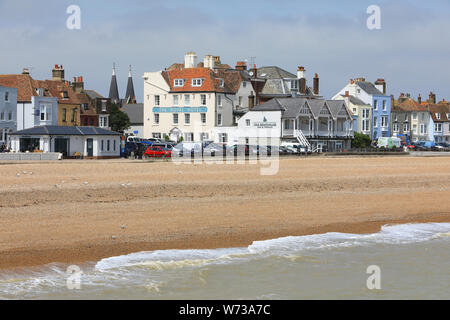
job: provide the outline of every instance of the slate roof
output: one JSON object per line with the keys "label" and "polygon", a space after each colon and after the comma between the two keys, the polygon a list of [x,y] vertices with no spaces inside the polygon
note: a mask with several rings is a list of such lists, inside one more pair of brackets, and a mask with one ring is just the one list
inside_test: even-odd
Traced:
{"label": "slate roof", "polygon": [[[360,99],[352,95],[349,95],[349,100],[352,104],[362,106],[369,106],[371,105],[364,102]],[[341,97],[345,98],[346,97],[345,95],[341,95]]]}
{"label": "slate roof", "polygon": [[143,103],[139,103],[137,104],[127,104],[122,106],[122,111],[124,111],[129,117],[131,124],[143,124],[144,122],[144,107]]}
{"label": "slate roof", "polygon": [[356,84],[364,91],[370,95],[384,95],[382,92],[377,89],[373,83],[365,81],[357,81]]}
{"label": "slate roof", "polygon": [[288,78],[297,79],[297,76],[287,71],[276,66],[266,66],[257,69],[257,74],[259,78],[268,79],[283,79]]}
{"label": "slate roof", "polygon": [[11,133],[11,135],[79,135],[83,136],[94,135],[121,135],[120,133],[98,127],[71,126],[37,126],[35,127]]}
{"label": "slate roof", "polygon": [[134,88],[133,81],[131,73],[131,68],[130,66],[130,71],[128,79],[127,87],[126,91],[125,98],[126,103],[132,103],[135,99],[135,93]]}
{"label": "slate roof", "polygon": [[[450,113],[450,107],[446,105],[442,104],[428,104],[428,109],[431,115],[434,122],[446,122],[450,121],[447,116],[447,113]],[[440,114],[440,119],[437,119],[436,114]]]}
{"label": "slate roof", "polygon": [[[313,99],[309,99],[302,97],[290,98],[275,98],[268,101],[260,105],[254,107],[251,111],[282,111],[282,118],[294,118],[299,116],[301,108],[306,104],[308,105],[314,118],[317,118],[325,105],[327,105],[331,114],[333,118],[336,118],[342,107],[346,108],[344,100],[335,100]],[[350,113],[348,112],[348,113],[350,117]]]}
{"label": "slate roof", "polygon": [[94,90],[85,90],[85,92],[88,96],[89,98],[94,99],[98,98],[102,99],[100,98],[106,98],[104,97],[100,94]]}

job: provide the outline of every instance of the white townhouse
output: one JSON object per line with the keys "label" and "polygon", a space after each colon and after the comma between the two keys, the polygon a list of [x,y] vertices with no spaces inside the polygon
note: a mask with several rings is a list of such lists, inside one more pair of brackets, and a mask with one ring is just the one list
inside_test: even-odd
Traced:
{"label": "white townhouse", "polygon": [[295,98],[275,98],[253,108],[239,119],[237,127],[215,128],[218,133],[223,135],[224,139],[216,141],[231,144],[259,144],[261,139],[271,139],[275,141],[298,143],[313,150],[328,151],[338,151],[351,148],[351,141],[353,137],[353,121],[352,116],[344,101],[334,101],[311,98],[297,97]]}
{"label": "white townhouse", "polygon": [[161,71],[144,73],[144,138],[163,138],[178,141],[182,138],[185,141],[195,141],[214,140],[214,128],[235,125],[238,118],[252,106],[254,91],[245,65],[241,62],[233,69],[227,65],[221,64],[218,56],[206,55],[203,63],[196,63],[197,56],[192,51],[185,55],[185,64],[174,64],[166,70]]}

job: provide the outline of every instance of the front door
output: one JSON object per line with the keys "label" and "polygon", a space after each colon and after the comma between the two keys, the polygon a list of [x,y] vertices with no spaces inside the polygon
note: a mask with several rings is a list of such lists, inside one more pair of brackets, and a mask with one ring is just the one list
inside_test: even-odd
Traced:
{"label": "front door", "polygon": [[87,139],[87,156],[89,157],[93,157],[93,139]]}

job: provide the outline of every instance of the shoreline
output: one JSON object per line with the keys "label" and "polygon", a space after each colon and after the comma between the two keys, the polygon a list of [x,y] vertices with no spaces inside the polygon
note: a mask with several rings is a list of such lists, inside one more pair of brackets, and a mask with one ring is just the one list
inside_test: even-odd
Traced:
{"label": "shoreline", "polygon": [[[401,220],[373,221],[335,225],[328,225],[306,228],[294,234],[274,233],[261,234],[252,240],[249,235],[240,238],[236,239],[221,240],[212,238],[208,240],[194,237],[188,240],[184,239],[167,241],[141,242],[138,240],[132,243],[124,242],[114,244],[104,245],[98,244],[92,249],[92,243],[88,244],[80,244],[75,247],[45,249],[8,252],[0,252],[0,272],[6,272],[13,271],[25,268],[30,268],[44,266],[52,263],[75,264],[82,264],[97,262],[106,258],[140,252],[162,250],[174,250],[217,249],[230,248],[247,247],[255,241],[262,241],[275,239],[292,236],[303,236],[328,233],[333,232],[357,234],[370,234],[379,232],[382,226],[391,225],[425,223],[444,223],[450,221],[450,214],[438,215],[432,214],[426,217],[408,218]],[[218,244],[227,243],[226,247]],[[257,235],[257,231],[249,234]]]}
{"label": "shoreline", "polygon": [[450,157],[424,158],[333,158],[321,157],[302,159],[280,159],[280,172],[274,176],[261,176],[259,165],[184,164],[107,161],[84,161],[53,164],[43,163],[31,163],[0,166],[0,174],[3,180],[0,188],[0,271],[38,266],[56,262],[78,264],[135,252],[172,249],[205,249],[245,247],[254,242],[284,237],[336,232],[361,234],[378,232],[383,225],[413,223],[450,222]]}

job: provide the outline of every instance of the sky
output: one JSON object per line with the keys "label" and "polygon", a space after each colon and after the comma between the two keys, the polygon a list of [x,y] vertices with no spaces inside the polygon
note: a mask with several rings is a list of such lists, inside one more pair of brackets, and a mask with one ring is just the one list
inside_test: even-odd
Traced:
{"label": "sky", "polygon": [[[143,100],[143,73],[161,70],[176,62],[183,63],[185,52],[195,51],[200,62],[206,54],[219,55],[223,62],[235,67],[236,61],[254,59],[257,66],[278,66],[295,74],[298,66],[305,66],[310,87],[315,73],[319,74],[321,95],[329,99],[345,86],[351,78],[363,77],[372,82],[383,77],[387,83],[387,93],[397,96],[402,92],[427,97],[430,91],[435,92],[438,100],[450,100],[450,0],[421,1],[415,0],[344,0],[338,1],[266,0],[221,0],[193,0],[189,1],[171,0],[0,0],[0,74],[21,73],[26,66],[34,79],[51,79],[51,68],[56,64],[64,65],[67,81],[76,76],[84,76],[85,88],[95,90],[104,95],[108,96],[113,62],[116,64],[120,97],[125,95],[129,64],[132,65],[135,90],[138,102]],[[80,30],[70,30],[65,25],[70,15],[66,11],[71,4],[80,6],[81,26]],[[367,27],[369,5],[378,5],[381,10],[381,29],[371,31]]]}

